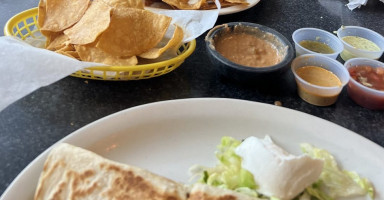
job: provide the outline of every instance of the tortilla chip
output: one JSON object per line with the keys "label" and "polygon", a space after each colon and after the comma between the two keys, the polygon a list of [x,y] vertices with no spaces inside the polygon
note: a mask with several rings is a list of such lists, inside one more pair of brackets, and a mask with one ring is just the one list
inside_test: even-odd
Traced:
{"label": "tortilla chip", "polygon": [[110,6],[115,9],[122,8],[131,8],[144,9],[144,1],[142,0],[102,0]]}
{"label": "tortilla chip", "polygon": [[[215,9],[218,7],[214,4],[208,3],[204,5],[201,6],[203,7],[200,7],[200,10],[206,10]],[[224,6],[222,5],[221,5],[222,7]]]}
{"label": "tortilla chip", "polygon": [[76,50],[73,44],[67,43],[69,42],[64,42],[64,46],[56,50],[55,51],[55,52],[60,54],[65,55],[72,58],[78,59],[80,58],[77,51]]}
{"label": "tortilla chip", "polygon": [[46,14],[43,25],[40,29],[44,31],[49,31],[58,32],[63,30],[71,26],[80,20],[83,15],[88,7],[90,0],[46,0]]}
{"label": "tortilla chip", "polygon": [[45,21],[46,13],[46,0],[40,0],[39,4],[38,5],[38,18],[37,23],[39,28],[43,27]]}
{"label": "tortilla chip", "polygon": [[94,42],[98,36],[108,28],[110,21],[111,7],[106,4],[101,0],[94,0],[83,16],[78,23],[77,23],[72,27],[63,32],[70,38],[70,43],[75,44],[88,44]]}
{"label": "tortilla chip", "polygon": [[58,50],[68,45],[69,43],[69,39],[65,34],[61,33],[62,34],[58,36],[53,39],[46,48],[49,50],[54,50],[52,51]]}
{"label": "tortilla chip", "polygon": [[[214,0],[207,0],[200,8],[200,10],[204,10],[217,9],[217,7]],[[228,7],[236,5],[237,5],[239,4],[235,3],[228,2],[224,0],[219,0],[221,7],[222,8]]]}
{"label": "tortilla chip", "polygon": [[250,4],[246,1],[248,0],[225,0],[225,2],[231,3],[234,4],[238,4],[246,5]]}
{"label": "tortilla chip", "polygon": [[75,51],[74,45],[69,43],[65,43],[65,44],[66,45],[61,48],[60,48],[56,50],[67,51]]}
{"label": "tortilla chip", "polygon": [[66,54],[69,55],[74,58],[80,60],[80,57],[77,51],[75,50],[71,51],[65,51]]}
{"label": "tortilla chip", "polygon": [[[80,55],[75,51],[66,51],[58,50],[54,52],[58,53],[69,57],[71,58],[78,59],[79,59],[78,55]],[[76,53],[73,53],[74,52]]]}
{"label": "tortilla chip", "polygon": [[163,2],[164,2],[179,9],[188,10],[195,10],[200,9],[201,6],[205,4],[206,0],[197,0],[197,2],[192,4],[190,4],[190,0],[163,0]]}
{"label": "tortilla chip", "polygon": [[132,66],[137,64],[138,62],[136,56],[129,57],[125,57],[115,56],[107,53],[103,51],[96,47],[95,46],[93,42],[92,44],[84,45],[75,45],[75,48],[78,53],[81,60],[84,61],[102,63],[109,65],[120,66]]}
{"label": "tortilla chip", "polygon": [[162,0],[145,0],[144,4],[146,5],[144,6],[151,6],[152,4],[159,3],[163,3]]}
{"label": "tortilla chip", "polygon": [[96,46],[97,47],[110,54],[117,56],[123,56],[128,57],[138,55],[145,52],[154,47],[160,42],[169,26],[171,21],[171,17],[154,13],[150,11],[131,8],[125,9],[118,9],[113,12],[109,28],[101,35]]}
{"label": "tortilla chip", "polygon": [[62,32],[57,32],[45,31],[41,31],[40,29],[40,31],[46,38],[45,47],[47,48],[53,40],[62,34]]}
{"label": "tortilla chip", "polygon": [[139,57],[145,58],[148,59],[154,59],[159,57],[162,53],[171,48],[173,48],[177,49],[182,41],[183,37],[183,32],[182,28],[176,25],[175,26],[175,30],[172,37],[164,47],[158,48],[153,48],[146,52],[139,55]]}
{"label": "tortilla chip", "polygon": [[45,21],[46,15],[46,0],[40,0],[38,7],[38,16],[37,23],[38,21],[37,26],[39,27],[41,34],[47,37],[52,34],[50,31],[47,31],[41,30],[41,27],[43,27]]}

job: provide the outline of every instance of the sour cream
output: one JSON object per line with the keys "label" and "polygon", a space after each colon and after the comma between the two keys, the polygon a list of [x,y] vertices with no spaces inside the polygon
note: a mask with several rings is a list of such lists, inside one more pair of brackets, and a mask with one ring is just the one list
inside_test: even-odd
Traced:
{"label": "sour cream", "polygon": [[323,161],[318,159],[314,159],[306,155],[295,156],[287,152],[283,149],[275,144],[268,135],[263,139],[259,139],[255,137],[250,137],[246,139],[236,148],[235,153],[242,158],[242,167],[253,174],[255,182],[259,185],[258,192],[271,197],[276,197],[282,200],[288,200],[292,199],[317,180],[322,172],[323,165]]}

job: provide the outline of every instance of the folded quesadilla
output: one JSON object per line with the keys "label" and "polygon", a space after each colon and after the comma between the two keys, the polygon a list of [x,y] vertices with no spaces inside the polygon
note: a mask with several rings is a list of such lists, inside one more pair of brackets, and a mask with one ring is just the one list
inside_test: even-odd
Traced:
{"label": "folded quesadilla", "polygon": [[146,170],[108,160],[92,152],[64,143],[56,146],[52,149],[48,156],[39,180],[34,199],[37,200],[65,200],[69,199],[116,200],[145,200],[149,199],[154,200],[187,200],[187,191],[183,185],[168,179],[152,173]]}
{"label": "folded quesadilla", "polygon": [[191,186],[186,186],[140,168],[112,161],[102,157],[90,151],[64,143],[54,146],[48,156],[41,174],[35,194],[34,200],[106,200],[258,200],[256,198],[230,190],[198,183]]}

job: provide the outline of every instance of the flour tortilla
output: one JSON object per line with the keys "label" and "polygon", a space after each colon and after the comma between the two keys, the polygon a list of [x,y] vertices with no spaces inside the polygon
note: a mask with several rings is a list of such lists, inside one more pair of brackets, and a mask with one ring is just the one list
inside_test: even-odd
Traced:
{"label": "flour tortilla", "polygon": [[64,143],[54,147],[49,154],[39,180],[34,199],[37,200],[44,200],[53,199],[57,200],[76,199],[110,200],[121,199],[129,200],[138,199],[145,200],[149,199],[154,200],[164,200],[168,199],[177,200],[187,200],[186,190],[184,186],[173,181],[152,173],[146,170],[108,160],[90,151]]}

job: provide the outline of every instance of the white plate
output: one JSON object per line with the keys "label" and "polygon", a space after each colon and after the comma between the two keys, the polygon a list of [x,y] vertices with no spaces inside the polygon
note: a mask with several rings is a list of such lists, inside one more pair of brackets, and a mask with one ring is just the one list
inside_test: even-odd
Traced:
{"label": "white plate", "polygon": [[[224,15],[231,14],[243,11],[253,7],[254,6],[258,3],[259,3],[260,0],[248,0],[249,5],[239,5],[227,7],[221,9],[219,13],[219,15]],[[151,7],[146,7],[146,9],[154,11],[159,10],[164,10],[166,9]]]}
{"label": "white plate", "polygon": [[[211,166],[215,164],[214,151],[222,136],[228,135],[240,139],[253,135],[259,137],[269,134],[277,143],[292,153],[299,154],[299,143],[307,142],[330,151],[346,170],[355,170],[372,181],[378,191],[375,199],[384,199],[383,189],[384,185],[384,149],[378,145],[342,127],[316,117],[296,111],[271,105],[247,101],[228,99],[195,99],[175,100],[155,103],[134,107],[103,118],[82,128],[58,142],[65,142],[91,150],[107,158],[124,163],[141,167],[174,180],[182,182],[188,182],[188,168],[195,164]],[[38,157],[25,168],[13,182],[2,196],[1,200],[17,200],[32,199],[39,175],[42,169],[48,150]]]}

